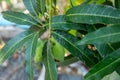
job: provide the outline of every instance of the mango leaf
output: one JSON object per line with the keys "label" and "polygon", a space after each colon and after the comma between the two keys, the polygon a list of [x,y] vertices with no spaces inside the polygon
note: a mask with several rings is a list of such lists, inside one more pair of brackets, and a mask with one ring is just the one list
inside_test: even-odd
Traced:
{"label": "mango leaf", "polygon": [[23,32],[10,40],[3,48],[0,52],[0,64],[1,64],[7,59],[13,55],[15,51],[22,47],[27,41],[28,40],[30,40],[28,39],[32,37],[34,33],[33,33],[29,31],[24,31],[26,32]]}
{"label": "mango leaf", "polygon": [[112,44],[94,44],[102,58],[106,57],[108,55],[115,50],[111,45]]}
{"label": "mango leaf", "polygon": [[31,15],[35,17],[36,16],[38,16],[38,12],[36,10],[36,0],[23,0],[23,2],[25,6],[29,11]]}
{"label": "mango leaf", "polygon": [[26,73],[28,74],[29,80],[34,80],[33,73],[32,60],[35,53],[37,42],[38,36],[38,32],[35,33],[31,36],[27,42],[26,47],[25,57],[26,63]]}
{"label": "mango leaf", "polygon": [[36,0],[36,2],[37,12],[39,12],[43,14],[44,14],[45,10],[46,4],[45,5],[46,0]]}
{"label": "mango leaf", "polygon": [[109,44],[111,43],[99,44],[95,44],[95,46],[100,54],[103,58],[110,54],[111,53],[119,48],[120,48],[120,42],[116,42],[118,43],[113,43]]}
{"label": "mango leaf", "polygon": [[25,6],[28,10],[30,12],[30,16],[36,21],[42,25],[44,24],[40,21],[39,16],[39,11],[40,7],[38,5],[40,4],[38,4],[40,0],[23,0],[23,2]]}
{"label": "mango leaf", "polygon": [[115,8],[114,8],[110,6],[106,6],[93,4],[82,4],[82,5],[74,7],[68,10],[66,14],[66,20],[72,22],[77,23],[81,23],[94,24],[98,23],[107,24],[119,24],[120,22],[120,14],[119,16],[120,10]]}
{"label": "mango leaf", "polygon": [[[52,21],[52,26],[53,30],[68,30],[73,29],[82,30],[86,30],[86,27],[85,26],[81,24],[77,24],[68,22],[66,22],[65,17],[65,15],[60,15],[58,16],[53,16]],[[44,25],[46,26],[50,25],[48,24]]]}
{"label": "mango leaf", "polygon": [[45,10],[45,4],[46,0],[23,0],[24,3],[27,9],[28,9],[31,14],[31,15],[35,17],[36,15],[36,17],[40,15],[38,14],[41,13],[43,14]]}
{"label": "mango leaf", "polygon": [[87,44],[95,44],[108,43],[112,43],[119,42],[120,40],[120,25],[111,25],[113,26],[105,27],[101,28],[91,33],[89,33],[80,41],[78,41],[78,45]]}
{"label": "mango leaf", "polygon": [[[120,42],[115,43],[111,44],[111,46],[115,49],[113,50],[118,50],[116,49],[120,48]],[[120,64],[118,68],[116,71],[120,76]]]}
{"label": "mango leaf", "polygon": [[[108,55],[119,48],[120,47],[119,43],[111,43],[113,44],[108,43],[96,44],[98,43],[94,44],[94,45],[97,49],[97,50],[102,58],[106,57]],[[104,27],[106,25],[99,24],[95,24],[97,25],[88,25],[88,26],[93,28],[91,29],[86,30],[89,32],[93,32],[100,28]]]}
{"label": "mango leaf", "polygon": [[117,67],[119,67],[120,59],[120,47],[119,49],[113,52],[109,55],[106,57],[92,68],[86,75],[85,78],[85,80],[101,80],[101,78],[102,78],[106,75],[111,73],[115,70],[116,70]]}
{"label": "mango leaf", "polygon": [[27,25],[34,25],[38,22],[36,21],[30,16],[20,12],[10,11],[5,11],[3,12],[2,13],[4,18],[8,20],[9,21],[14,22],[18,24]]}
{"label": "mango leaf", "polygon": [[45,72],[45,80],[57,80],[57,71],[55,61],[54,61],[51,49],[51,45],[49,39],[45,44],[43,48],[43,62],[45,66],[46,71]]}
{"label": "mango leaf", "polygon": [[79,39],[77,39],[71,35],[66,32],[58,31],[54,32],[56,31],[53,31],[52,34],[55,39],[64,47],[73,55],[76,57],[81,58],[79,59],[86,63],[89,67],[93,66],[95,63],[92,57],[91,59],[89,55],[93,55],[94,54],[89,54],[88,52],[88,55],[85,51],[84,53],[84,49],[81,49],[83,48],[76,46],[74,43]]}
{"label": "mango leaf", "polygon": [[[107,56],[111,53],[119,48],[120,48],[120,42],[116,42],[118,43],[111,43],[113,44],[107,43],[103,44],[105,43],[101,44],[94,44],[97,49],[97,50],[101,56],[103,58]],[[120,74],[120,69],[120,68],[119,68],[115,71]],[[103,79],[108,80],[105,78],[110,78],[108,76]]]}

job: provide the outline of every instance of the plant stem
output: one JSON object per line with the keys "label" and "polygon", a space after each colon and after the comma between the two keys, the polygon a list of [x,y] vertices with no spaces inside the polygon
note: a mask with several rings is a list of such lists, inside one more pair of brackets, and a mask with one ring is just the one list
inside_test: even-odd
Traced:
{"label": "plant stem", "polygon": [[49,0],[49,31],[51,35],[52,27],[52,0]]}

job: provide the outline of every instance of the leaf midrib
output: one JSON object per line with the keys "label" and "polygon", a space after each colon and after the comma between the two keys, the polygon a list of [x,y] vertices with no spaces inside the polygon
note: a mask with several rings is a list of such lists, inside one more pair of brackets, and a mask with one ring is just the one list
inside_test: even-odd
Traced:
{"label": "leaf midrib", "polygon": [[[51,55],[49,52],[49,49],[48,48],[50,48],[50,45],[47,44],[47,60],[48,65],[47,65],[49,69],[48,68],[49,75],[50,73],[50,80],[52,80],[52,76],[51,75],[53,75],[49,72],[51,72],[50,64],[49,60],[50,62],[49,57],[50,54]],[[54,80],[54,79],[53,78],[53,80]],[[49,55],[48,55],[48,54],[49,54]]]}
{"label": "leaf midrib", "polygon": [[31,71],[32,73],[31,67],[32,69],[32,49],[33,51],[32,47],[33,48],[32,44],[33,45],[35,38],[37,35],[37,33],[36,33],[33,38],[31,45],[31,48],[30,51],[31,49],[30,53],[31,51],[30,56],[30,64],[29,62],[30,66],[30,75],[32,78],[31,74],[32,75]]}
{"label": "leaf midrib", "polygon": [[37,14],[34,8],[31,0],[30,1],[30,3],[35,14],[37,17]]}
{"label": "leaf midrib", "polygon": [[37,24],[30,21],[17,17],[10,15],[5,13],[5,15],[15,18],[20,20],[25,21],[32,24]]}
{"label": "leaf midrib", "polygon": [[94,39],[87,39],[87,43],[89,41],[93,41],[97,39],[102,39],[100,38],[108,37],[116,35],[119,35],[120,33],[119,31],[118,33],[114,33],[101,36],[93,38]]}
{"label": "leaf midrib", "polygon": [[[82,52],[82,56],[83,54],[88,60],[94,64],[96,64],[88,57],[79,49],[74,45],[70,43],[72,42],[69,42],[68,40],[61,36],[61,37],[65,40],[70,44],[76,48],[81,54]],[[52,32],[55,34],[59,36],[60,36],[60,35],[55,32]]]}
{"label": "leaf midrib", "polygon": [[70,16],[88,16],[99,17],[103,17],[116,19],[120,19],[120,17],[118,16],[114,17],[116,16],[103,15],[99,14],[98,15],[96,14],[92,14],[82,13],[74,14],[75,13],[71,14],[65,15],[69,17]]}
{"label": "leaf midrib", "polygon": [[[14,46],[12,47],[11,47],[7,50],[6,54],[1,57],[3,58],[0,58],[0,62],[1,64],[1,60],[9,53],[9,51],[20,42],[27,38],[27,37],[31,37],[29,36],[33,35],[33,33],[29,34],[31,35],[26,36],[11,46]],[[2,53],[3,53],[3,52],[2,51]]]}
{"label": "leaf midrib", "polygon": [[[101,71],[107,68],[108,67],[110,66],[108,65],[103,68],[98,70],[97,71],[97,72],[93,74],[90,74],[92,75],[88,77],[84,80],[86,80],[95,75]],[[115,62],[114,60],[112,64],[111,62],[110,65],[114,64],[114,63],[119,61],[120,59],[119,57],[117,60],[116,58]]]}

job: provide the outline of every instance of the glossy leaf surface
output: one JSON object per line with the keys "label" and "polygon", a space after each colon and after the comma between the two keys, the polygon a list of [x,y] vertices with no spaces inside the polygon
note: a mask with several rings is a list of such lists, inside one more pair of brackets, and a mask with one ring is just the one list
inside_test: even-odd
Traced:
{"label": "glossy leaf surface", "polygon": [[26,25],[35,25],[37,22],[30,16],[20,12],[10,11],[4,11],[6,12],[2,12],[4,18],[8,20],[9,21],[19,24]]}
{"label": "glossy leaf surface", "polygon": [[85,77],[85,80],[101,80],[101,78],[102,78],[106,75],[111,73],[115,70],[116,70],[117,67],[119,67],[120,59],[120,49],[117,50],[106,57],[92,68],[87,74]]}
{"label": "glossy leaf surface", "polygon": [[[65,17],[65,15],[60,15],[58,16],[53,16],[52,21],[52,26],[53,30],[68,30],[73,29],[82,30],[86,30],[86,27],[85,26],[81,24],[77,24],[68,22],[66,22]],[[48,24],[44,25],[46,26],[50,25]]]}
{"label": "glossy leaf surface", "polygon": [[112,25],[112,26],[101,28],[95,31],[96,32],[88,33],[80,42],[79,40],[78,45],[87,44],[95,44],[108,43],[112,43],[119,42],[120,40],[120,25]]}
{"label": "glossy leaf surface", "polygon": [[46,3],[45,5],[46,0],[36,0],[36,5],[37,11],[38,13],[42,13],[44,16],[45,9]]}
{"label": "glossy leaf surface", "polygon": [[36,0],[23,0],[24,3],[26,8],[28,9],[31,14],[31,15],[35,17],[36,16],[38,16],[38,12],[36,10]]}
{"label": "glossy leaf surface", "polygon": [[72,22],[77,23],[81,23],[94,24],[98,23],[107,24],[119,24],[120,22],[120,14],[119,16],[120,10],[115,8],[114,8],[110,6],[99,5],[93,4],[82,4],[82,5],[74,7],[68,10],[68,12],[66,14],[66,20]]}
{"label": "glossy leaf surface", "polygon": [[30,37],[32,38],[29,38],[28,42],[27,40],[26,49],[25,55],[26,65],[26,71],[28,75],[29,79],[30,80],[34,80],[33,73],[32,60],[35,53],[37,42],[38,36],[38,32],[37,32],[33,34],[34,35]]}
{"label": "glossy leaf surface", "polygon": [[7,59],[13,55],[15,51],[22,47],[29,39],[30,38],[32,37],[34,33],[28,32],[30,31],[26,31],[24,32],[23,32],[12,39],[6,44],[0,52],[0,63],[2,63]]}
{"label": "glossy leaf surface", "polygon": [[[84,50],[74,44],[78,39],[77,39],[69,34],[65,32],[59,31],[57,32],[52,32],[54,38],[63,46],[69,51],[70,51],[71,54],[75,56],[80,58],[80,60],[82,60],[83,62],[87,62],[85,63],[89,65],[89,66],[93,66],[95,64],[93,60],[84,52]],[[84,58],[85,59],[83,59],[83,58]]]}
{"label": "glossy leaf surface", "polygon": [[114,47],[111,46],[111,44],[95,44],[95,48],[96,47],[98,51],[102,58],[103,57],[104,58],[105,57],[115,50]]}
{"label": "glossy leaf surface", "polygon": [[48,40],[45,44],[43,48],[43,62],[45,66],[46,71],[45,72],[45,80],[57,80],[57,70],[55,62],[53,58],[53,55],[52,54],[50,41]]}

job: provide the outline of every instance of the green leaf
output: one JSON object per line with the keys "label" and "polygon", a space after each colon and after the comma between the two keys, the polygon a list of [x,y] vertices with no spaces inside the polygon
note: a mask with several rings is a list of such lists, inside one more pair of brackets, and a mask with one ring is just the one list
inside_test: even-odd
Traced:
{"label": "green leaf", "polygon": [[106,6],[93,4],[82,4],[82,5],[74,7],[68,10],[66,14],[66,20],[72,22],[77,23],[81,23],[94,24],[98,23],[109,24],[119,24],[120,22],[120,14],[119,16],[120,10],[115,8],[114,8],[110,6]]}
{"label": "green leaf", "polygon": [[22,47],[29,39],[30,38],[32,37],[34,33],[33,33],[29,31],[24,31],[26,32],[23,32],[10,40],[3,48],[0,52],[0,64],[1,64],[6,60],[13,55],[15,51]]}
{"label": "green leaf", "polygon": [[106,57],[108,55],[114,51],[115,49],[110,45],[112,44],[94,44],[102,58]]}
{"label": "green leaf", "polygon": [[[55,30],[64,30],[64,31],[72,29],[82,30],[86,30],[86,27],[85,26],[81,24],[77,24],[68,22],[66,22],[65,17],[65,15],[61,15],[57,16],[53,16],[52,21],[52,29]],[[47,26],[49,26],[49,24],[44,25]]]}
{"label": "green leaf", "polygon": [[119,48],[120,48],[120,42],[116,42],[118,43],[114,43],[110,44],[111,43],[103,44],[95,44],[95,46],[100,54],[103,58],[110,54],[111,53]]}
{"label": "green leaf", "polygon": [[45,80],[57,80],[57,71],[55,61],[54,61],[51,49],[51,45],[49,39],[45,44],[43,48],[43,60],[45,67],[46,70],[45,75]]}
{"label": "green leaf", "polygon": [[25,6],[29,11],[31,15],[35,17],[36,16],[38,16],[38,12],[36,10],[36,0],[23,0]]}
{"label": "green leaf", "polygon": [[2,12],[4,18],[8,20],[9,21],[14,22],[18,24],[27,25],[36,25],[37,22],[33,19],[32,20],[31,16],[25,14],[20,12],[10,11],[6,11]]}
{"label": "green leaf", "polygon": [[85,77],[85,80],[101,80],[101,78],[102,78],[106,75],[111,73],[115,70],[116,70],[118,66],[119,68],[120,58],[120,47],[119,49],[112,53],[106,57],[92,68],[87,74]]}
{"label": "green leaf", "polygon": [[42,13],[44,15],[45,10],[46,6],[45,2],[47,1],[45,0],[36,0],[36,5],[38,12]]}
{"label": "green leaf", "polygon": [[23,0],[23,2],[25,6],[28,10],[30,12],[30,16],[36,21],[42,25],[44,24],[40,21],[39,16],[39,8],[40,10],[39,4],[38,4],[40,0]]}
{"label": "green leaf", "polygon": [[29,80],[34,80],[33,73],[32,60],[35,53],[37,42],[38,36],[38,32],[37,32],[33,34],[32,35],[29,39],[28,41],[27,39],[26,50],[25,54],[26,66],[26,73],[28,74]]}
{"label": "green leaf", "polygon": [[101,28],[91,33],[88,33],[82,40],[78,41],[78,45],[87,44],[95,44],[108,43],[112,43],[119,42],[120,40],[120,25],[111,25],[113,26],[105,27]]}
{"label": "green leaf", "polygon": [[66,32],[58,31],[56,32],[52,32],[53,37],[64,47],[69,51],[70,51],[71,54],[75,56],[80,58],[80,60],[81,60],[87,64],[87,65],[91,67],[92,66],[96,63],[94,61],[92,57],[91,59],[89,55],[93,55],[94,54],[89,54],[88,52],[88,54],[83,51],[85,50],[80,47],[75,45],[74,43],[79,40],[77,39],[71,35]]}
{"label": "green leaf", "polygon": [[41,13],[43,14],[45,11],[45,7],[46,3],[45,5],[46,0],[23,0],[24,3],[26,7],[29,11],[33,17],[38,17],[40,12]]}
{"label": "green leaf", "polygon": [[[96,44],[98,43],[94,44],[97,49],[97,50],[101,56],[103,58],[110,54],[111,53],[116,50],[120,47],[119,43],[111,43],[113,44],[108,43]],[[88,30],[88,32],[93,32],[100,28],[104,27],[106,25],[97,24],[96,25],[88,26],[94,28],[92,30]]]}

